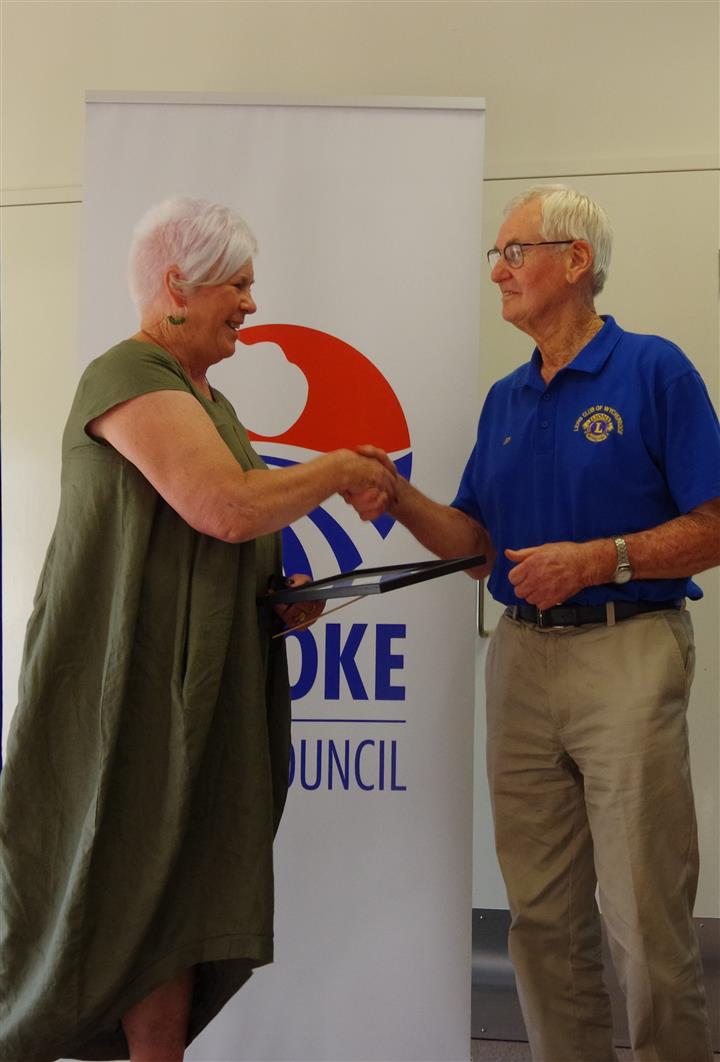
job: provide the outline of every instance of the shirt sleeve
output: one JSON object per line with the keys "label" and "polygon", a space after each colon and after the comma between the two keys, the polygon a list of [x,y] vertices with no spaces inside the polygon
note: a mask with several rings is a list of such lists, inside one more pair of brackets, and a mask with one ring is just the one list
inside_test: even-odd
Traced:
{"label": "shirt sleeve", "polygon": [[66,430],[66,444],[71,448],[80,445],[99,444],[86,433],[88,423],[117,405],[143,394],[164,390],[192,392],[188,381],[178,363],[169,355],[157,347],[132,341],[126,341],[112,348],[88,366],[80,380]]}
{"label": "shirt sleeve", "polygon": [[720,496],[720,424],[704,383],[697,370],[678,377],[667,387],[660,401],[663,429],[662,442],[665,474],[669,488],[680,512],[685,513],[708,501]]}
{"label": "shirt sleeve", "polygon": [[476,487],[476,481],[478,458],[478,445],[477,441],[468,459],[455,497],[450,506],[460,510],[475,520],[483,526],[485,526],[482,514],[480,509]]}

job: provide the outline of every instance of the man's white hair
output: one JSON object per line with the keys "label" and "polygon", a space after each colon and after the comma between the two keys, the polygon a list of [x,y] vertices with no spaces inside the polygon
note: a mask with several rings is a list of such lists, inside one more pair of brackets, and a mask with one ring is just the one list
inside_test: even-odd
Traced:
{"label": "man's white hair", "polygon": [[178,291],[189,291],[199,286],[209,286],[223,283],[235,274],[257,251],[257,242],[246,222],[230,208],[201,199],[177,196],[163,201],[149,208],[135,227],[129,255],[129,283],[131,296],[140,314],[155,300],[162,290],[165,271],[171,266],[177,266],[182,278],[175,285]]}
{"label": "man's white hair", "polygon": [[608,216],[599,204],[589,197],[567,186],[559,184],[533,186],[507,203],[505,217],[519,207],[533,201],[540,201],[542,213],[541,236],[548,240],[559,240],[564,238],[585,240],[593,247],[593,265],[592,288],[594,296],[602,291],[608,274],[612,245],[612,229]]}

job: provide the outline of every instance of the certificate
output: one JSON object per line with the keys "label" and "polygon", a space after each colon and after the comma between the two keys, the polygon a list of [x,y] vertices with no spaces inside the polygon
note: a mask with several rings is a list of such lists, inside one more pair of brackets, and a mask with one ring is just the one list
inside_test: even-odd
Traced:
{"label": "certificate", "polygon": [[483,555],[471,555],[451,559],[426,561],[360,569],[323,578],[295,587],[284,587],[272,591],[260,600],[269,605],[311,600],[363,596],[383,593],[485,564],[487,558]]}

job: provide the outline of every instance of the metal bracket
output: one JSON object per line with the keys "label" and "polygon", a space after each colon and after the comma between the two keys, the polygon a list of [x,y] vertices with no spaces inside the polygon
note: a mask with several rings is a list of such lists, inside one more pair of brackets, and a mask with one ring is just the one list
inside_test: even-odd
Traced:
{"label": "metal bracket", "polygon": [[485,578],[477,581],[477,633],[480,638],[488,638],[491,632],[485,628],[485,607],[484,602]]}

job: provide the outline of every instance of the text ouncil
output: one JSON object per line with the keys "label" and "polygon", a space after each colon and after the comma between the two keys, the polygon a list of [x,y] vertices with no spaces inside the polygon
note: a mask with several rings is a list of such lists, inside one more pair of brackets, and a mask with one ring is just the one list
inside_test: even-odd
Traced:
{"label": "text ouncil", "polygon": [[408,788],[400,782],[398,758],[398,742],[394,740],[378,740],[367,738],[357,741],[346,739],[339,740],[322,738],[312,739],[303,738],[291,745],[289,785],[296,784],[304,790],[346,790],[404,792]]}

